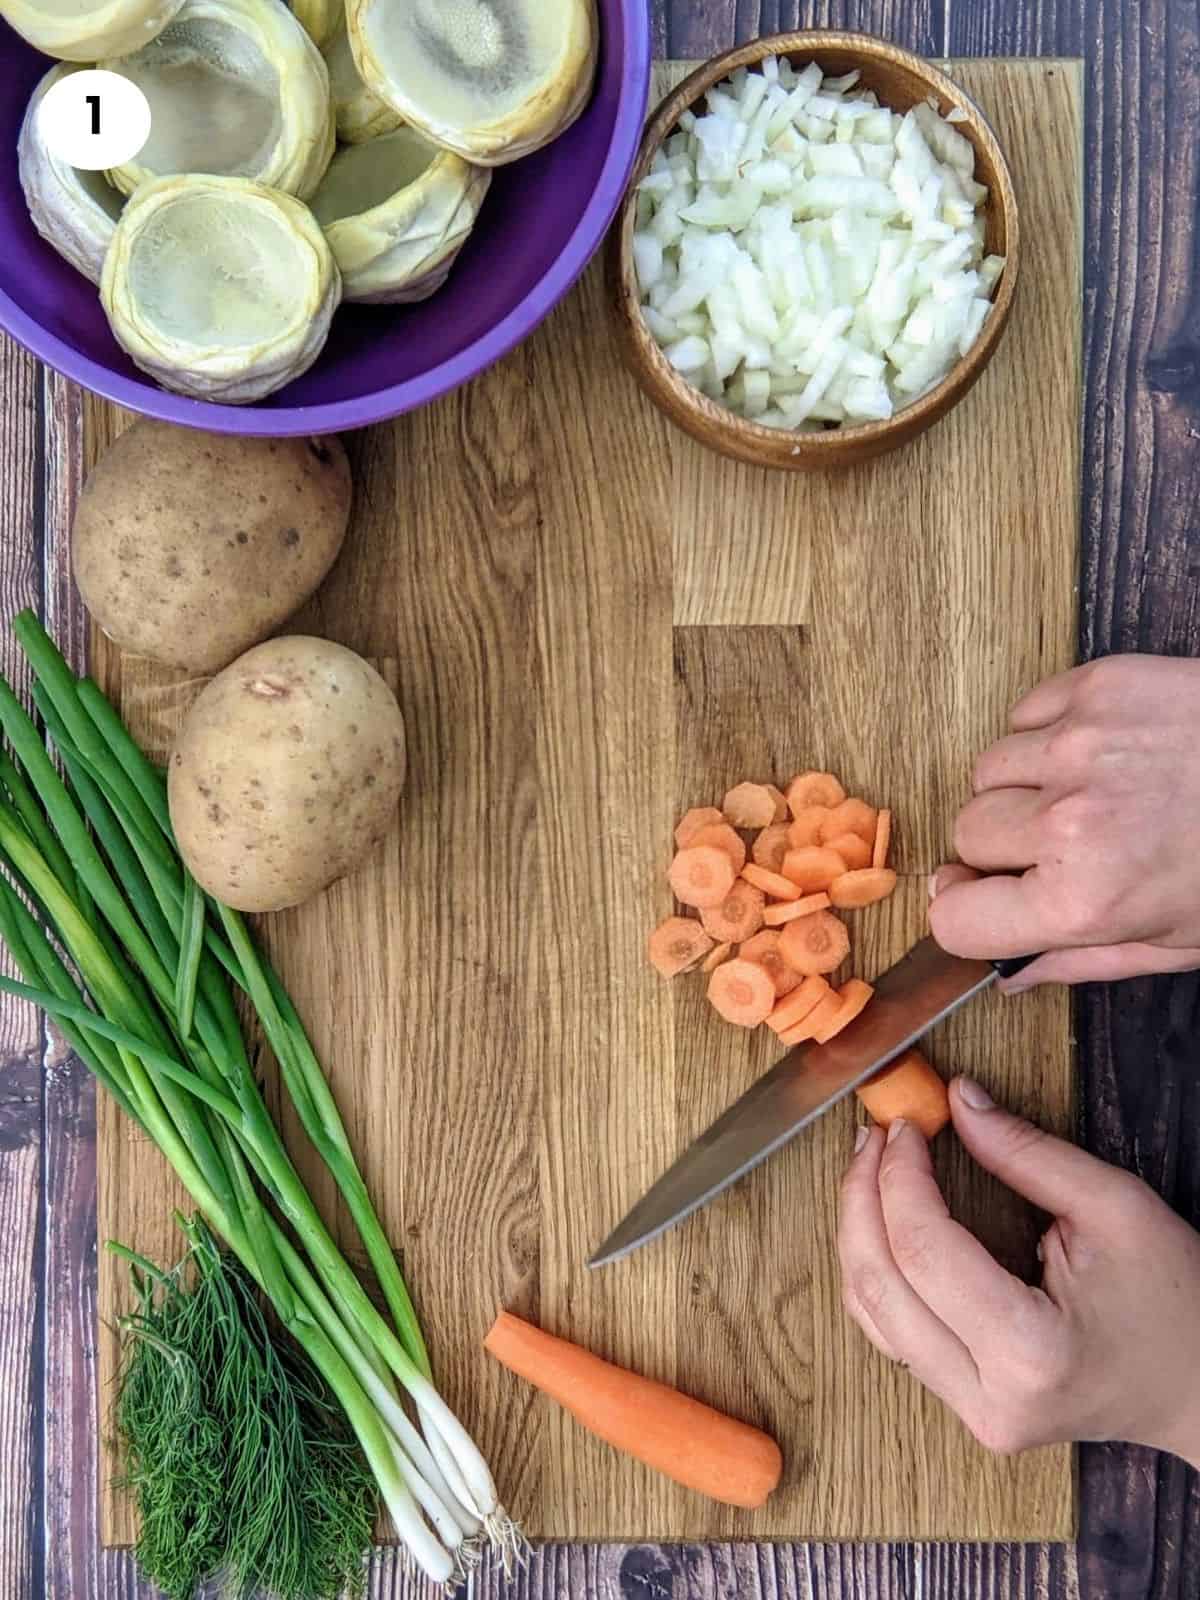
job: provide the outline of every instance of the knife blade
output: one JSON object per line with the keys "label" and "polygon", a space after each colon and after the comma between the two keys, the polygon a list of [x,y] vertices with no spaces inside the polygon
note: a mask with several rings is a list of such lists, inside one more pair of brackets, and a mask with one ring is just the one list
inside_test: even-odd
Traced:
{"label": "knife blade", "polygon": [[826,1045],[802,1044],[785,1056],[698,1138],[635,1206],[588,1260],[594,1269],[622,1258],[695,1212],[792,1140],[804,1128],[918,1040],[935,1025],[1003,977],[1014,976],[1036,957],[994,963],[950,956],[928,936],[876,981],[873,1001],[845,1031]]}

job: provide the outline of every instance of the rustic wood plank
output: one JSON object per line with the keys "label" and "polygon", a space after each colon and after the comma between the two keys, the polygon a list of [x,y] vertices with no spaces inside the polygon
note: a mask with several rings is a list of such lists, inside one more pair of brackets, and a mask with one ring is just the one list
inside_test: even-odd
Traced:
{"label": "rustic wood plank", "polygon": [[[854,0],[707,0],[699,5],[690,0],[657,0],[656,9],[666,10],[666,56],[678,59],[706,58],[739,42],[772,33],[807,28],[847,29],[878,34],[924,55],[937,56],[945,53],[946,15],[952,3],[963,4],[963,0]],[[999,53],[983,48],[978,54]]]}

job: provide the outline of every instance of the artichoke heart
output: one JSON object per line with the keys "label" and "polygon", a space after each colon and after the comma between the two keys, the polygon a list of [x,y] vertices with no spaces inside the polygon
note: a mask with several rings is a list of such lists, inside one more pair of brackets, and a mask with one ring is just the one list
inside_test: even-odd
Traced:
{"label": "artichoke heart", "polygon": [[125,206],[104,264],[100,295],[115,337],[135,362],[165,387],[193,397],[237,404],[259,400],[305,372],[322,351],[341,292],[340,273],[322,230],[307,207],[291,197],[242,177],[188,175],[155,179],[142,186]]}
{"label": "artichoke heart", "polygon": [[491,172],[434,145],[412,128],[403,127],[365,143],[344,147],[334,159],[312,203],[342,273],[346,300],[378,303],[422,301],[440,288],[471,232],[491,181]]}
{"label": "artichoke heart", "polygon": [[516,160],[556,138],[579,116],[590,94],[597,53],[597,31],[593,0],[347,0],[348,29],[355,60],[368,88],[426,136],[477,164],[498,165]]}
{"label": "artichoke heart", "polygon": [[335,137],[328,74],[323,58],[302,26],[279,0],[186,0],[178,14],[154,41],[134,54],[100,63],[137,83],[150,101],[153,132],[135,159],[109,173],[110,180],[127,195],[149,178],[198,172],[246,177],[304,199],[313,193],[330,161]]}
{"label": "artichoke heart", "polygon": [[366,87],[357,69],[343,19],[332,38],[323,48],[329,73],[338,140],[348,144],[358,144],[392,131],[402,124],[403,119]]}
{"label": "artichoke heart", "polygon": [[98,285],[103,264],[125,198],[106,182],[102,173],[78,170],[56,157],[43,141],[37,111],[46,93],[61,79],[83,69],[76,65],[54,66],[41,80],[30,101],[18,138],[18,170],[29,213],[39,234],[83,275]]}
{"label": "artichoke heart", "polygon": [[344,17],[344,8],[342,0],[289,0],[290,9],[318,48],[324,50]]}
{"label": "artichoke heart", "polygon": [[183,0],[0,0],[0,15],[35,48],[58,59],[90,64],[105,56],[119,55],[139,49],[153,39],[174,18]]}

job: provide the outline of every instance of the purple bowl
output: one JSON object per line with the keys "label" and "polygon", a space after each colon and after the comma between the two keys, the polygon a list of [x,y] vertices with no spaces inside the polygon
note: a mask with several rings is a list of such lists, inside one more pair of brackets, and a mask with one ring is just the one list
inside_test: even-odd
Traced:
{"label": "purple bowl", "polygon": [[337,313],[329,342],[314,368],[264,402],[248,407],[222,406],[169,394],[144,378],[120,349],[110,333],[96,289],[41,240],[28,217],[18,178],[15,144],[26,103],[50,62],[0,23],[0,234],[0,325],[50,366],[110,401],[170,422],[221,432],[275,436],[349,430],[398,415],[430,402],[481,372],[528,335],[572,286],[602,241],[624,191],[640,141],[650,83],[650,29],[647,0],[599,0],[601,52],[596,94],[579,120],[561,139],[531,157],[498,171],[481,216],[444,289],[424,305],[413,307],[344,307]]}

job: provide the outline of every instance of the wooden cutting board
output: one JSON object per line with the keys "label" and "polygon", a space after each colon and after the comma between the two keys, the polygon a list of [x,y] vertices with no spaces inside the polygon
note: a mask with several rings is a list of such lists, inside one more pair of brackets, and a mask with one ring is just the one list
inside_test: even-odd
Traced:
{"label": "wooden cutting board", "polygon": [[[665,985],[645,967],[644,936],[671,905],[663,877],[674,819],[685,805],[717,801],[729,781],[826,765],[896,812],[901,891],[855,930],[860,970],[871,977],[924,931],[927,873],[945,857],[974,752],[1000,733],[1015,696],[1073,659],[1079,504],[1082,77],[1076,62],[961,62],[950,69],[982,102],[1011,158],[1023,207],[1026,260],[1012,328],[981,384],[949,419],[906,450],[846,474],[796,479],[728,464],[667,427],[618,366],[598,264],[535,338],[472,385],[423,412],[351,438],[358,506],[344,557],[295,630],[326,633],[389,665],[410,727],[412,767],[399,830],[366,869],[305,908],[271,919],[264,932],[328,1068],[373,1193],[415,1288],[446,1394],[482,1443],[508,1501],[534,1537],[666,1539],[733,1537],[1060,1539],[1074,1534],[1073,1462],[1066,1448],[993,1460],[909,1377],[874,1354],[841,1314],[834,1242],[838,1180],[852,1147],[853,1105],[844,1105],[691,1223],[620,1265],[591,1275],[586,1254],[689,1140],[770,1064],[774,1040],[729,1029],[707,1009],[698,979]],[[483,1357],[479,1343],[498,1304],[766,1426],[788,1459],[784,1486],[757,1515],[713,1507],[610,1452]],[[1060,1130],[1071,1127],[1072,1053],[1064,994],[982,1000],[939,1031],[931,1049],[942,1069],[972,1071],[1009,1104]],[[99,1231],[165,1260],[179,1251],[168,1220],[178,1198],[162,1163],[101,1096]],[[942,1138],[936,1159],[954,1210],[1015,1269],[1032,1269],[1036,1220]],[[118,654],[97,635],[93,663],[148,747],[162,754],[196,685]],[[111,1393],[122,1285],[101,1254],[103,1394]],[[130,1539],[129,1507],[105,1487],[103,1527],[110,1543]],[[98,404],[91,413],[93,452],[126,420]]]}

